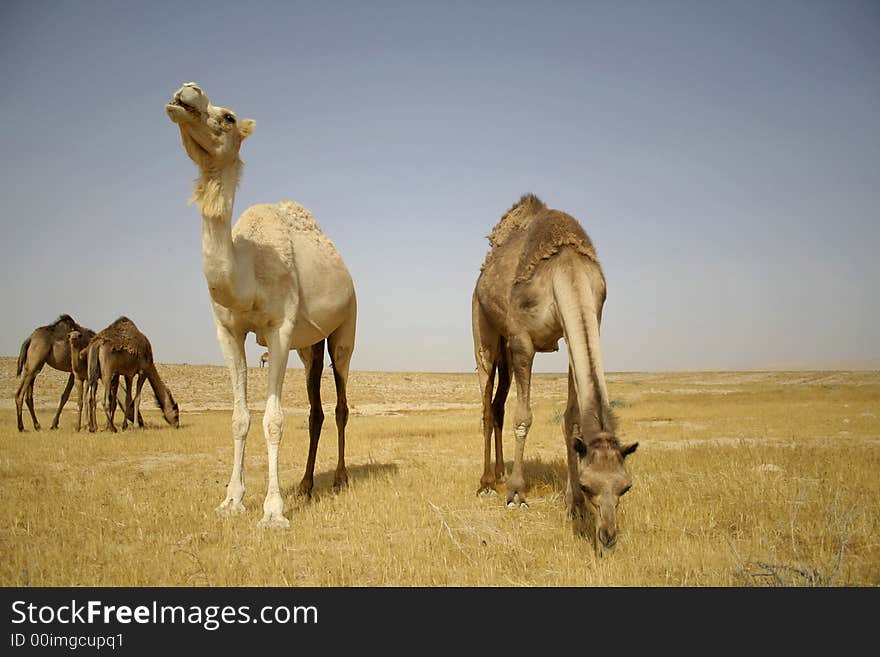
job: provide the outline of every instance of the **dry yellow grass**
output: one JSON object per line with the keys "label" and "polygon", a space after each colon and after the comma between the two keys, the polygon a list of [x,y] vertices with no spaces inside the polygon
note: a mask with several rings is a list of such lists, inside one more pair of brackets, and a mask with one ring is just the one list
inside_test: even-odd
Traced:
{"label": "dry yellow grass", "polygon": [[[574,535],[563,510],[564,472],[560,419],[567,384],[563,375],[536,375],[534,385],[534,422],[526,450],[526,474],[531,484],[529,510],[507,510],[502,496],[488,499],[475,496],[483,462],[476,374],[352,373],[347,458],[352,486],[338,495],[330,491],[336,453],[332,379],[325,375],[323,391],[327,415],[318,456],[315,496],[310,503],[295,497],[307,450],[307,409],[302,370],[289,370],[285,384],[286,431],[279,460],[290,531],[264,530],[257,526],[266,484],[266,453],[260,425],[266,370],[250,369],[252,420],[245,464],[247,514],[232,518],[217,518],[212,509],[222,500],[231,466],[230,389],[225,368],[160,364],[160,372],[181,404],[181,430],[168,429],[157,410],[147,410],[145,432],[74,434],[72,402],[62,417],[60,431],[16,432],[14,413],[14,360],[0,358],[0,497],[0,586],[66,586],[241,586],[646,586],[879,585],[880,576],[880,372],[612,374],[608,380],[624,436],[642,443],[629,462],[635,486],[621,503],[620,544],[611,558],[597,559],[586,541]],[[46,370],[37,381],[36,395],[41,421],[48,426],[65,378]]]}

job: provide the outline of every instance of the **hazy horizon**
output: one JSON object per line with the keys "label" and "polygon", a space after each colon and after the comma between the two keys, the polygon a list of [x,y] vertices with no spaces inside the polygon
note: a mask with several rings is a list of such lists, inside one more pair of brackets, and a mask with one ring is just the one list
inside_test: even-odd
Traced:
{"label": "hazy horizon", "polygon": [[[280,3],[211,3],[211,11],[183,3],[9,1],[0,6],[0,51],[3,163],[2,308],[0,354],[15,357],[29,332],[65,313],[96,331],[125,314],[149,337],[158,363],[223,364],[202,271],[199,211],[188,202],[196,172],[162,107],[182,82],[197,81],[215,102],[256,120],[256,130],[241,148],[245,166],[233,215],[254,203],[293,199],[310,209],[351,269],[358,296],[358,330],[352,369],[366,371],[470,372],[474,367],[470,319],[470,295],[489,245],[485,237],[510,205],[527,191],[579,219],[596,246],[609,285],[601,335],[608,372],[751,370],[800,363],[880,362],[880,257],[880,129],[880,4],[873,2],[608,2]],[[536,357],[535,372],[562,372],[568,364],[563,340],[559,352]],[[247,339],[249,365],[264,350]]]}

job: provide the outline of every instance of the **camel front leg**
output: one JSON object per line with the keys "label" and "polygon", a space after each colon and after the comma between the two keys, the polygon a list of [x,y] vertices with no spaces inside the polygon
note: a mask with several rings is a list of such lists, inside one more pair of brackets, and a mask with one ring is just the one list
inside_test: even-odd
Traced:
{"label": "camel front leg", "polygon": [[86,387],[84,384],[84,380],[77,378],[75,382],[76,387],[77,415],[75,429],[78,433],[81,430],[83,409],[85,402]]}
{"label": "camel front leg", "polygon": [[291,327],[286,323],[282,328],[271,332],[267,337],[269,360],[267,399],[263,422],[263,428],[267,446],[268,462],[268,479],[267,492],[263,507],[264,515],[259,523],[265,527],[285,528],[289,527],[289,521],[283,516],[284,506],[280,488],[278,470],[278,454],[283,435],[283,415],[281,403],[283,382],[288,362]]}
{"label": "camel front leg", "polygon": [[[127,430],[129,422],[129,415],[132,408],[132,398],[133,376],[125,376],[125,401],[122,408],[123,414],[123,420],[122,429]],[[134,427],[134,420],[132,424]]]}
{"label": "camel front leg", "polygon": [[523,471],[523,459],[525,443],[532,421],[532,415],[530,405],[530,383],[531,371],[535,352],[530,339],[519,337],[510,339],[510,351],[514,376],[517,388],[517,407],[515,421],[516,448],[513,469],[507,483],[507,507],[528,507],[524,496],[525,486]]}
{"label": "camel front leg", "polygon": [[75,378],[73,373],[71,373],[68,378],[66,385],[61,397],[60,403],[49,430],[54,430],[58,428],[59,422],[63,407],[65,406],[69,398],[69,396],[73,387]]}
{"label": "camel front leg", "polygon": [[217,328],[218,341],[231,376],[234,403],[232,419],[232,427],[234,446],[234,456],[232,472],[227,486],[226,497],[215,510],[222,515],[230,515],[244,512],[245,508],[242,501],[245,490],[243,475],[243,456],[250,423],[250,415],[247,404],[247,368],[244,344],[245,334],[235,335],[218,323]]}
{"label": "camel front leg", "polygon": [[575,523],[575,529],[582,530],[582,522],[586,516],[586,503],[583,492],[581,491],[578,473],[578,458],[574,448],[574,441],[581,438],[580,415],[572,369],[569,366],[568,381],[568,398],[563,423],[564,438],[566,447],[567,465],[568,474],[567,478],[565,499],[568,513]]}

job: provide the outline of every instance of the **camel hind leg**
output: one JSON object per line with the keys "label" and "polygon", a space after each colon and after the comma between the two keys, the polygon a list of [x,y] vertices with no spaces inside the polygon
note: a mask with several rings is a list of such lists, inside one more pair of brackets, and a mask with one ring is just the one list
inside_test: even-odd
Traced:
{"label": "camel hind leg", "polygon": [[24,431],[22,416],[23,405],[27,405],[33,424],[34,430],[39,431],[41,427],[35,413],[33,398],[33,390],[36,377],[42,368],[32,370],[26,369],[21,382],[15,396],[18,432]]}
{"label": "camel hind leg", "polygon": [[347,400],[347,386],[349,374],[349,368],[354,346],[355,330],[355,319],[353,315],[351,319],[338,328],[328,339],[328,349],[331,359],[337,396],[337,401],[335,409],[335,416],[338,438],[338,452],[337,465],[334,476],[333,490],[337,492],[348,485],[348,474],[345,462],[345,440],[346,428],[349,416],[349,408]]}
{"label": "camel hind leg", "polygon": [[505,477],[505,466],[503,454],[503,430],[505,411],[505,405],[510,388],[511,378],[507,341],[502,338],[500,342],[498,364],[497,363],[498,384],[492,404],[495,451],[496,458],[495,463],[495,475],[496,481],[503,481]]}
{"label": "camel hind leg", "polygon": [[131,416],[132,428],[136,427],[140,428],[144,427],[143,421],[141,417],[140,408],[142,389],[147,379],[146,375],[144,373],[140,373],[137,378],[136,388],[131,403]]}
{"label": "camel hind leg", "polygon": [[314,480],[314,470],[317,450],[324,418],[320,394],[321,378],[323,370],[325,339],[309,347],[297,351],[305,367],[307,391],[310,406],[309,423],[309,435],[310,439],[308,457],[303,477],[298,488],[298,494],[307,498],[311,497]]}
{"label": "camel hind leg", "polygon": [[[510,380],[507,362],[502,353],[505,345],[500,335],[491,325],[480,309],[478,301],[474,297],[472,307],[472,322],[475,355],[482,403],[482,414],[481,423],[484,440],[484,467],[477,492],[479,495],[496,494],[496,482],[504,477],[504,465],[500,431],[503,424],[504,406],[509,388]],[[495,451],[496,461],[493,469],[492,460],[493,431],[495,435]],[[498,390],[493,401],[496,373],[500,373]]]}
{"label": "camel hind leg", "polygon": [[114,418],[117,394],[119,383],[119,374],[115,374],[110,377],[108,383],[105,376],[104,403],[104,409],[107,421],[107,429],[114,433],[118,431],[114,423]]}

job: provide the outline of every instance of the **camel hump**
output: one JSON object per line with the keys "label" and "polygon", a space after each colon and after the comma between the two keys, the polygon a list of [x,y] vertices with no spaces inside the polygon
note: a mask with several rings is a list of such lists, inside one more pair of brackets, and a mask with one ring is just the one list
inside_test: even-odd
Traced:
{"label": "camel hump", "polygon": [[531,193],[527,193],[522,196],[500,219],[487,238],[493,248],[498,247],[505,243],[512,235],[518,231],[527,229],[536,215],[546,209],[546,205],[538,197]]}
{"label": "camel hump", "polygon": [[569,247],[579,254],[598,264],[598,259],[592,242],[578,221],[566,213],[551,209],[545,209],[536,215],[529,225],[522,254],[517,267],[516,282],[525,282],[531,279],[540,263],[549,259],[565,247]]}
{"label": "camel hump", "polygon": [[152,360],[152,351],[150,342],[138,328],[133,321],[122,315],[96,336],[102,343],[108,346],[114,351],[125,351],[135,355],[144,355],[148,360]]}

